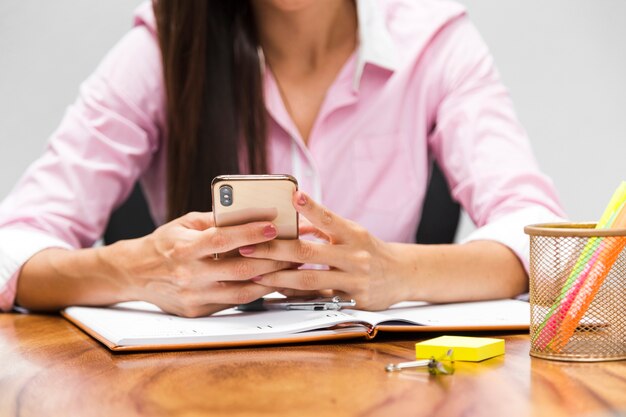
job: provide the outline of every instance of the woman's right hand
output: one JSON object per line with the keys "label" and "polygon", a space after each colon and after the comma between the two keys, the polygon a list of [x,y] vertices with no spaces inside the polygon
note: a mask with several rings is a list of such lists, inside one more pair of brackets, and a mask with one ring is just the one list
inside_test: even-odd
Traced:
{"label": "woman's right hand", "polygon": [[[106,248],[102,254],[110,266],[119,273],[125,288],[127,298],[151,302],[167,312],[186,317],[204,316],[234,305],[248,303],[275,290],[256,284],[254,279],[265,274],[294,267],[288,262],[240,257],[236,250],[240,247],[270,241],[276,237],[277,231],[272,223],[265,221],[225,227],[215,227],[212,213],[191,212],[160,227],[151,234],[140,239],[121,241]],[[213,254],[218,254],[219,258],[215,259]]]}

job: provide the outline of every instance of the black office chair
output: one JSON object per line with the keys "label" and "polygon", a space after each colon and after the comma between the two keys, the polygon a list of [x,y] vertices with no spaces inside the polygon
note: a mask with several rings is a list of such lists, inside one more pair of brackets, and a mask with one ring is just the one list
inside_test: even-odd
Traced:
{"label": "black office chair", "polygon": [[[421,221],[416,234],[416,243],[431,244],[452,243],[455,238],[460,215],[460,205],[452,200],[446,181],[438,166],[434,164],[424,203]],[[137,184],[128,198],[118,209],[114,211],[105,230],[104,239],[105,244],[110,244],[119,240],[136,238],[144,236],[150,233],[155,229],[155,225],[149,213],[147,204],[140,186]]]}
{"label": "black office chair", "polygon": [[149,212],[147,203],[139,183],[136,183],[131,193],[125,202],[113,212],[110,218],[103,237],[105,245],[111,244],[119,240],[138,238],[146,235],[155,230],[155,225]]}
{"label": "black office chair", "polygon": [[442,244],[454,242],[460,218],[461,209],[459,204],[451,198],[449,187],[442,172],[437,163],[433,163],[432,171],[423,205],[421,220],[416,233],[416,243],[429,244]]}

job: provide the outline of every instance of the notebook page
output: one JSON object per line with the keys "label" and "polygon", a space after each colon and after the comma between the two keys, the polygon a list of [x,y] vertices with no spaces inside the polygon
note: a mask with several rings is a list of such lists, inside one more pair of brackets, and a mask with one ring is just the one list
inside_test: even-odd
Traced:
{"label": "notebook page", "polygon": [[124,346],[157,345],[220,342],[230,342],[256,340],[270,340],[318,329],[324,329],[340,324],[352,322],[353,317],[341,311],[281,311],[243,312],[233,309],[225,310],[209,317],[195,318],[184,318],[166,314],[152,304],[141,302],[126,302],[109,308],[86,307],[70,307],[65,310],[66,314],[77,320],[117,345]]}
{"label": "notebook page", "polygon": [[431,326],[465,327],[469,329],[473,327],[510,326],[529,326],[530,308],[528,303],[521,301],[508,299],[503,300],[441,304],[429,304],[421,302],[407,302],[399,303],[386,310],[373,313],[351,310],[345,310],[346,313],[352,315],[357,320],[368,321],[375,325],[404,325],[409,324]]}

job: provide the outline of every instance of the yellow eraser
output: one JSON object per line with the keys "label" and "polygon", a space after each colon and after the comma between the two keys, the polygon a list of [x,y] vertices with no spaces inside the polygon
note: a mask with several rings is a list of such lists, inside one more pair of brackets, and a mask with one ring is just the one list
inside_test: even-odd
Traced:
{"label": "yellow eraser", "polygon": [[449,349],[453,349],[453,359],[460,361],[481,361],[496,356],[501,355],[505,353],[505,345],[504,340],[498,339],[477,337],[455,336],[443,336],[417,343],[416,344],[416,358],[418,359],[434,357],[439,358],[445,355]]}

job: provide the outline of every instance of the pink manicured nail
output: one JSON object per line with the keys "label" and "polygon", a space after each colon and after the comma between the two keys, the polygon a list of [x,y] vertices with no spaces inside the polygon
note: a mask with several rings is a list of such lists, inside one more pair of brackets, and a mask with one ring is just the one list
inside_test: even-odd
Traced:
{"label": "pink manicured nail", "polygon": [[257,282],[260,281],[263,277],[261,276],[257,276],[249,279],[252,281],[253,281]]}
{"label": "pink manicured nail", "polygon": [[239,248],[239,250],[240,254],[245,255],[249,255],[253,253],[254,251],[254,246],[246,246]]}
{"label": "pink manicured nail", "polygon": [[303,206],[305,206],[307,202],[307,199],[305,195],[301,193],[297,201],[298,205]]}
{"label": "pink manicured nail", "polygon": [[270,224],[270,225],[265,226],[263,230],[263,234],[265,237],[272,238],[277,236],[277,231],[275,227],[275,226]]}

